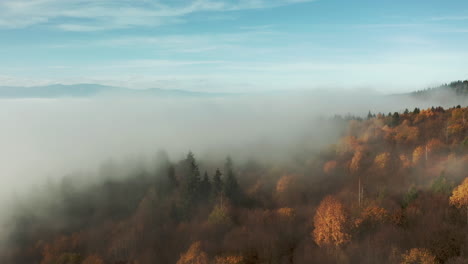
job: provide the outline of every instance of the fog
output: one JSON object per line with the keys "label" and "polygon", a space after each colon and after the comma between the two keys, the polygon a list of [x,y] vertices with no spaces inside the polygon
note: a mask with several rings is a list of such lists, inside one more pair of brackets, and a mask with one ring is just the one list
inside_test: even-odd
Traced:
{"label": "fog", "polygon": [[1,100],[0,105],[0,175],[2,182],[0,186],[0,210],[3,217],[8,217],[7,205],[13,200],[24,196],[34,188],[74,172],[92,175],[105,161],[140,160],[151,160],[158,150],[165,150],[171,158],[180,158],[190,150],[199,157],[221,160],[230,155],[239,162],[250,159],[267,160],[287,160],[295,153],[306,149],[310,151],[317,150],[336,140],[342,131],[329,120],[336,114],[343,115],[351,114],[365,117],[368,111],[386,113],[419,107],[424,108],[441,103],[433,100],[417,101],[408,97],[385,96],[369,90],[337,90],[331,91],[323,90],[305,93],[278,93],[267,95],[241,95],[228,97],[198,98],[115,98],[100,97],[75,99],[31,99]]}

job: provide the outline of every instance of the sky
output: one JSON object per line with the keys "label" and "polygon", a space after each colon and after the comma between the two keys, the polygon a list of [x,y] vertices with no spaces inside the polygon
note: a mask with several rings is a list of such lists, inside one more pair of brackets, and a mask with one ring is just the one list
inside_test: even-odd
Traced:
{"label": "sky", "polygon": [[53,84],[95,83],[139,89],[150,88],[179,89],[209,92],[252,92],[278,90],[330,89],[337,88],[349,89],[364,88],[390,93],[416,90],[468,77],[468,48],[468,0],[378,0],[164,0],[0,0],[0,86],[31,86]]}

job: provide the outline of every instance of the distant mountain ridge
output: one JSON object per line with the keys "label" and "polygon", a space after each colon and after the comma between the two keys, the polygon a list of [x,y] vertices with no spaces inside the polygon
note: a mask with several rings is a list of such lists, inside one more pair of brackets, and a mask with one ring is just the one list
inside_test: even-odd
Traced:
{"label": "distant mountain ridge", "polygon": [[153,88],[147,89],[133,89],[118,87],[95,84],[75,84],[71,85],[53,84],[53,85],[29,87],[0,86],[0,98],[53,98],[76,97],[108,96],[133,96],[150,97],[154,96],[163,97],[203,97],[222,96],[228,94],[222,93],[208,93],[183,90]]}
{"label": "distant mountain ridge", "polygon": [[451,93],[457,96],[468,96],[468,80],[464,80],[464,81],[459,80],[453,82],[436,87],[423,90],[417,91],[410,93],[410,95],[420,97],[427,97],[436,96],[440,95],[444,93]]}

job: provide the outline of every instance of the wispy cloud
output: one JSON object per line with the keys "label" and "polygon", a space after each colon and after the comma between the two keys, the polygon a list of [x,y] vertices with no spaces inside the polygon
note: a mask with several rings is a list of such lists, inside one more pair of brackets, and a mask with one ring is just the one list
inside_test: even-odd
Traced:
{"label": "wispy cloud", "polygon": [[65,31],[91,31],[128,28],[140,26],[156,26],[177,21],[182,21],[184,17],[190,14],[200,12],[220,12],[253,9],[271,8],[281,6],[313,1],[315,0],[205,0],[179,1],[166,0],[162,1],[153,1],[139,0],[133,1],[123,0],[3,0],[0,3],[0,28],[22,28],[38,24],[51,26]]}
{"label": "wispy cloud", "polygon": [[459,21],[468,20],[468,16],[464,15],[466,16],[445,16],[435,17],[431,18],[431,20],[436,21]]}

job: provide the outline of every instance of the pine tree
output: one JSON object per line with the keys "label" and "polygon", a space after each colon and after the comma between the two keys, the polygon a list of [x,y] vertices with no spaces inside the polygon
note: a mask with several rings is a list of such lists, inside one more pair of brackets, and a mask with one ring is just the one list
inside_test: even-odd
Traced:
{"label": "pine tree", "polygon": [[184,181],[182,185],[182,205],[185,218],[190,215],[190,211],[195,204],[199,201],[201,195],[200,186],[201,185],[199,168],[193,153],[189,152],[186,158],[183,163],[184,167]]}
{"label": "pine tree", "polygon": [[213,178],[212,190],[213,196],[214,197],[216,197],[222,192],[223,188],[223,183],[221,178],[222,174],[219,169],[217,169]]}
{"label": "pine tree", "polygon": [[240,190],[237,179],[234,173],[232,160],[229,156],[226,160],[225,167],[225,176],[224,189],[224,193],[234,204],[240,202],[241,197],[240,196]]}
{"label": "pine tree", "polygon": [[167,171],[168,183],[168,189],[170,192],[179,186],[178,185],[177,179],[175,175],[175,169],[173,165],[172,164],[168,167]]}
{"label": "pine tree", "polygon": [[210,180],[207,172],[205,170],[204,176],[201,182],[200,188],[201,194],[202,199],[205,200],[209,198],[211,192],[211,188],[212,188]]}

